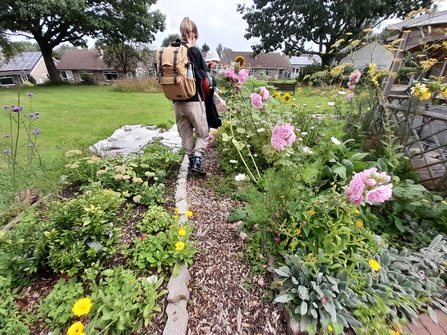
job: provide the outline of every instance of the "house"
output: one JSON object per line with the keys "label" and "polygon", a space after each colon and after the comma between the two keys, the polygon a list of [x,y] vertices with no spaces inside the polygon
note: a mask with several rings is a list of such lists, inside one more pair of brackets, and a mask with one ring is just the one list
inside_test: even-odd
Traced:
{"label": "house", "polygon": [[109,66],[105,63],[103,58],[104,52],[101,48],[89,50],[85,49],[70,49],[65,51],[60,60],[57,66],[61,76],[64,81],[71,81],[78,83],[82,81],[81,76],[82,73],[86,73],[90,74],[95,78],[96,82],[108,82],[122,76],[122,73]]}
{"label": "house", "polygon": [[289,78],[291,73],[291,68],[289,60],[286,56],[279,53],[262,53],[255,55],[252,50],[248,52],[234,51],[227,51],[221,61],[222,65],[228,64],[238,56],[244,57],[246,63],[245,67],[250,71],[250,75],[257,78],[276,79]]}
{"label": "house", "polygon": [[[429,71],[419,74],[414,78],[417,80],[427,79],[431,76],[440,77],[444,77],[444,82],[447,82],[447,63],[446,58],[447,54],[444,47],[434,47],[434,45],[441,46],[447,42],[447,37],[445,33],[447,29],[447,11],[438,11],[435,8],[426,14],[422,15],[390,25],[385,29],[394,31],[396,33],[387,41],[391,41],[399,39],[398,48],[395,58],[390,67],[391,71],[397,73],[402,65],[400,59],[404,58],[407,53],[415,54],[419,53],[423,54],[428,51],[427,58],[434,59],[438,61],[431,67]],[[388,97],[394,82],[394,77],[390,76],[384,81],[382,89],[385,97]]]}
{"label": "house", "polygon": [[24,52],[16,56],[8,61],[4,61],[0,68],[0,87],[20,86],[27,81],[35,81],[35,83],[40,84],[49,80],[48,71],[41,52]]}
{"label": "house", "polygon": [[318,55],[303,54],[299,56],[293,56],[289,58],[290,68],[291,66],[291,71],[290,78],[297,78],[299,75],[302,69],[303,69],[307,66],[311,65],[320,64],[322,63],[321,57]]}
{"label": "house", "polygon": [[376,68],[384,70],[389,69],[393,61],[395,54],[375,40],[348,55],[343,58],[339,61],[339,64],[344,64],[346,63],[353,64],[354,67],[358,69],[362,69],[366,67],[372,63],[376,64]]}

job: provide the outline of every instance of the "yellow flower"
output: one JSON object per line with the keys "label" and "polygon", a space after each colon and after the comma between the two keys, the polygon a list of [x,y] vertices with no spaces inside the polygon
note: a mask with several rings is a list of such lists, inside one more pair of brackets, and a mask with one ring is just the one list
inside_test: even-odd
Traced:
{"label": "yellow flower", "polygon": [[274,92],[271,94],[273,95],[271,96],[275,98],[280,96],[280,92]]}
{"label": "yellow flower", "polygon": [[283,95],[282,98],[283,102],[287,103],[291,101],[292,99],[291,95],[288,93],[287,93]]}
{"label": "yellow flower", "polygon": [[333,327],[330,325],[328,325],[327,328],[329,332],[333,332]]}
{"label": "yellow flower", "polygon": [[187,231],[186,233],[186,231],[183,227],[182,225],[178,231],[179,236],[186,236]]}
{"label": "yellow flower", "polygon": [[134,279],[130,279],[129,282],[132,283],[134,282]]}
{"label": "yellow flower", "polygon": [[176,213],[180,212],[179,211],[179,208],[175,208],[174,211]]}
{"label": "yellow flower", "polygon": [[242,68],[246,65],[246,61],[244,57],[240,55],[239,54],[236,58],[235,56],[235,61],[239,63],[240,67],[241,68]]}
{"label": "yellow flower", "polygon": [[173,219],[174,218],[176,220],[180,217],[178,215],[174,215]]}
{"label": "yellow flower", "polygon": [[363,227],[364,225],[365,224],[361,221],[359,219],[356,223],[357,226],[359,227]]}
{"label": "yellow flower", "polygon": [[187,217],[191,218],[193,214],[192,211],[186,211],[185,214]]}
{"label": "yellow flower", "polygon": [[73,312],[75,316],[81,316],[89,313],[90,310],[93,304],[90,298],[82,298],[75,303],[72,309],[72,313]]}
{"label": "yellow flower", "polygon": [[377,272],[378,271],[379,271],[381,267],[379,263],[375,260],[374,259],[370,259],[368,262],[370,266],[373,270]]}
{"label": "yellow flower", "polygon": [[354,214],[359,214],[360,213],[358,209],[355,209],[354,212]]}
{"label": "yellow flower", "polygon": [[313,210],[309,210],[309,214],[312,215],[314,215],[316,212]]}
{"label": "yellow flower", "polygon": [[185,245],[184,244],[183,242],[179,241],[180,242],[176,242],[175,244],[175,248],[178,252],[179,251],[183,250]]}
{"label": "yellow flower", "polygon": [[400,334],[399,330],[395,330],[397,331],[392,331],[392,335],[400,335]]}
{"label": "yellow flower", "polygon": [[84,326],[82,322],[79,321],[70,326],[67,332],[68,335],[84,335],[83,330],[84,330]]}
{"label": "yellow flower", "polygon": [[296,229],[297,236],[298,235],[301,233],[301,229],[300,228]]}

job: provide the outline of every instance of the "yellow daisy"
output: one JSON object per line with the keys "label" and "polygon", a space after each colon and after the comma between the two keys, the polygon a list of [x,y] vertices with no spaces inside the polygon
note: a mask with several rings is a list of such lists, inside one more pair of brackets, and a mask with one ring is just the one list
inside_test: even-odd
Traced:
{"label": "yellow daisy", "polygon": [[356,223],[357,226],[359,227],[363,227],[364,225],[365,224],[361,221],[359,219]]}
{"label": "yellow daisy", "polygon": [[285,93],[282,97],[283,102],[288,103],[292,100],[292,98],[290,94],[289,93]]}
{"label": "yellow daisy", "polygon": [[186,231],[183,227],[182,225],[178,231],[178,235],[181,236],[186,236],[187,232]]}
{"label": "yellow daisy", "polygon": [[82,298],[75,303],[72,309],[73,314],[76,316],[81,316],[89,313],[90,310],[93,304],[90,298]]}
{"label": "yellow daisy", "polygon": [[175,248],[178,252],[179,251],[183,250],[185,246],[183,242],[179,241],[180,242],[176,242],[175,244]]}
{"label": "yellow daisy", "polygon": [[187,217],[191,218],[193,214],[192,211],[186,211],[185,214]]}
{"label": "yellow daisy", "polygon": [[84,326],[82,322],[79,321],[70,326],[67,332],[68,335],[84,335],[83,330],[84,330]]}
{"label": "yellow daisy", "polygon": [[378,271],[379,271],[381,267],[379,263],[375,260],[374,259],[370,259],[368,262],[370,266],[373,270],[377,272]]}

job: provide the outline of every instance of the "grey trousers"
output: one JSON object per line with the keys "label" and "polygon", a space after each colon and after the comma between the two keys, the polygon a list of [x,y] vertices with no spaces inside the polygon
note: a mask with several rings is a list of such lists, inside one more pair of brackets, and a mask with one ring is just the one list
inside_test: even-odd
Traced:
{"label": "grey trousers", "polygon": [[[186,154],[190,157],[193,156],[201,156],[205,149],[208,143],[209,132],[205,109],[205,104],[202,102],[189,102],[175,101],[174,107],[176,122],[179,134],[182,140],[182,144]],[[194,128],[196,136],[196,141],[194,144],[193,129]],[[202,109],[200,104],[202,104]]]}

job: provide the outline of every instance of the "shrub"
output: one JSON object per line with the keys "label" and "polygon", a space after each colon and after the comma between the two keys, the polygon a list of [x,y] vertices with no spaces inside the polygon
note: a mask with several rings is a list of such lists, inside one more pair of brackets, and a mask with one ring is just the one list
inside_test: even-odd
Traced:
{"label": "shrub", "polygon": [[145,77],[143,78],[126,78],[115,80],[112,85],[112,91],[117,92],[122,92],[127,93],[131,92],[134,93],[160,93],[162,92],[160,84],[158,82],[156,77]]}

